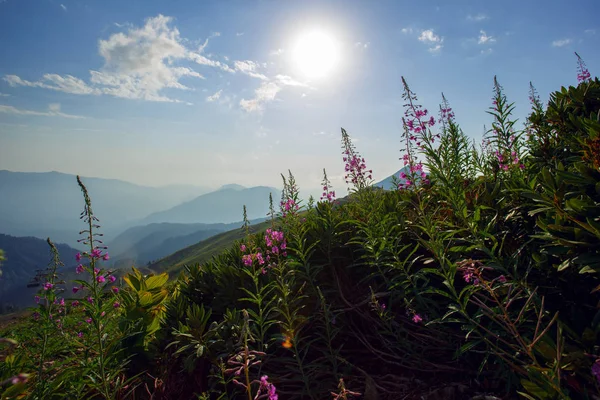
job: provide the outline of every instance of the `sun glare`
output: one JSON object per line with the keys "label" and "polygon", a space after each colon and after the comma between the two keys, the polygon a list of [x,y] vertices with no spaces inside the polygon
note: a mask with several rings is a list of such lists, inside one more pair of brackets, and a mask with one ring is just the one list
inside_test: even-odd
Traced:
{"label": "sun glare", "polygon": [[296,68],[308,78],[312,79],[324,77],[331,73],[338,63],[339,59],[339,45],[333,36],[325,31],[317,30],[302,33],[297,40],[293,53],[294,61]]}

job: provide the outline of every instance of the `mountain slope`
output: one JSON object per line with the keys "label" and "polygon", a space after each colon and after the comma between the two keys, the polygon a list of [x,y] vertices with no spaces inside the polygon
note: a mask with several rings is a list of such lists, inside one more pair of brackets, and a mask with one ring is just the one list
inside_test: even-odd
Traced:
{"label": "mountain slope", "polygon": [[[83,207],[83,200],[75,175],[65,174],[56,172],[30,173],[14,172],[3,170],[0,173],[0,191],[2,198],[0,205],[0,232],[16,236],[34,236],[40,238],[50,237],[54,242],[63,242],[77,247],[78,232],[83,228],[78,216]],[[81,177],[92,198],[93,209],[102,226],[101,232],[108,236],[114,235],[152,213],[172,207],[206,192],[205,188],[190,186],[146,187],[118,180]]]}
{"label": "mountain slope", "polygon": [[[34,294],[40,288],[27,288],[27,285],[36,274],[36,270],[44,270],[48,265],[51,259],[50,249],[46,241],[38,238],[30,237],[16,237],[0,234],[0,248],[4,251],[6,259],[1,266],[2,274],[0,278],[0,309],[8,303],[19,306],[32,303]],[[72,270],[75,266],[75,255],[78,251],[63,244],[56,244],[62,261],[65,265],[62,270]]]}
{"label": "mountain slope", "polygon": [[246,205],[249,220],[267,216],[269,205],[269,194],[272,194],[274,201],[278,201],[281,193],[274,188],[260,186],[246,189],[239,189],[227,188],[202,195],[192,200],[176,206],[168,210],[154,213],[143,220],[145,224],[160,222],[183,223],[230,223],[241,220],[243,206]]}
{"label": "mountain slope", "polygon": [[[238,228],[230,231],[221,233],[198,243],[178,251],[156,262],[151,264],[147,267],[154,272],[161,272],[168,271],[173,276],[183,270],[184,265],[192,265],[198,263],[203,263],[232,245],[237,240],[241,239],[246,235],[243,230]],[[264,230],[270,226],[270,221],[266,221],[252,226],[251,230],[255,232]]]}

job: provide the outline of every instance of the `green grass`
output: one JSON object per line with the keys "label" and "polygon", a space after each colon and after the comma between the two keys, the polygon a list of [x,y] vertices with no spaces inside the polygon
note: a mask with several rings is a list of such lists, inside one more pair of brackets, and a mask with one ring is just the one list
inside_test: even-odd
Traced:
{"label": "green grass", "polygon": [[[240,228],[219,234],[176,252],[150,265],[146,268],[156,273],[164,272],[168,272],[172,277],[177,275],[184,270],[185,265],[201,264],[208,261],[213,257],[221,253],[230,247],[236,241],[243,239],[246,233]],[[258,232],[263,231],[269,227],[271,222],[267,221],[256,225],[251,226],[251,232]]]}

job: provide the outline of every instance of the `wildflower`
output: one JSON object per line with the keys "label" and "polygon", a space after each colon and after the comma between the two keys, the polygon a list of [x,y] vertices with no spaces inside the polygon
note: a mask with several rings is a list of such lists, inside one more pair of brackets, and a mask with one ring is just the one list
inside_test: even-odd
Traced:
{"label": "wildflower", "polygon": [[90,295],[88,298],[87,296],[87,301],[91,304],[93,304],[93,299]]}
{"label": "wildflower", "polygon": [[91,324],[92,322],[92,318],[87,318],[85,321],[86,323]]}
{"label": "wildflower", "polygon": [[54,285],[52,284],[53,283],[47,282],[43,285],[43,289],[47,291],[47,290],[52,289]]}
{"label": "wildflower", "polygon": [[498,277],[498,281],[502,283],[506,283],[507,281],[506,277],[503,275],[502,275]]}
{"label": "wildflower", "polygon": [[72,291],[75,295],[80,289],[79,287],[73,287],[72,290]]}
{"label": "wildflower", "polygon": [[592,375],[596,378],[599,384],[600,384],[600,359],[597,359],[593,365],[592,364],[591,371]]}
{"label": "wildflower", "polygon": [[105,278],[105,277],[101,275],[97,277],[97,282],[100,283],[104,283],[106,279]]}
{"label": "wildflower", "polygon": [[418,323],[422,322],[423,318],[418,314],[414,314],[414,317],[413,315],[412,320],[414,323]]}
{"label": "wildflower", "polygon": [[116,301],[113,303],[113,307],[115,308],[119,308],[120,307],[120,303]]}
{"label": "wildflower", "polygon": [[81,338],[83,337],[83,333],[82,332],[78,332],[77,335],[80,339]]}
{"label": "wildflower", "polygon": [[11,379],[11,383],[14,385],[27,382],[29,375],[30,374],[21,373],[15,376]]}
{"label": "wildflower", "polygon": [[112,275],[110,275],[109,277],[108,275],[108,280],[112,283],[114,283],[116,281],[116,277]]}
{"label": "wildflower", "polygon": [[105,253],[102,257],[103,260],[106,261],[110,259],[108,258],[110,258],[108,253]]}
{"label": "wildflower", "polygon": [[40,300],[40,296],[37,295],[35,296],[34,297],[36,304],[39,304]]}
{"label": "wildflower", "polygon": [[58,303],[60,307],[61,306],[64,307],[65,305],[65,299],[63,298],[62,297]]}
{"label": "wildflower", "polygon": [[112,291],[116,294],[120,293],[119,292],[119,288],[117,287],[112,287]]}
{"label": "wildflower", "polygon": [[104,317],[106,313],[105,311],[101,311],[103,312],[99,315],[102,317]]}
{"label": "wildflower", "polygon": [[247,248],[246,245],[242,244],[240,247],[240,251],[243,252],[245,252]]}
{"label": "wildflower", "polygon": [[36,312],[32,314],[33,319],[37,321],[40,317],[40,314],[37,312]]}
{"label": "wildflower", "polygon": [[78,252],[75,256],[76,261],[79,262],[80,262],[81,258],[82,258],[80,253]]}
{"label": "wildflower", "polygon": [[242,260],[245,266],[251,266],[253,261],[252,259],[252,255],[247,254],[242,257]]}
{"label": "wildflower", "polygon": [[76,300],[71,303],[72,307],[76,307],[79,306],[80,302],[79,304],[79,301]]}
{"label": "wildflower", "polygon": [[84,266],[81,264],[79,264],[76,268],[76,273],[79,274],[83,272],[84,272]]}
{"label": "wildflower", "polygon": [[91,256],[94,258],[100,258],[102,256],[101,251],[99,248],[96,248],[92,250]]}
{"label": "wildflower", "polygon": [[268,382],[268,377],[269,376],[265,375],[261,377],[260,382],[259,392],[261,393],[266,392],[267,395],[269,400],[278,400],[278,396],[276,392],[276,388],[273,384]]}
{"label": "wildflower", "polygon": [[588,69],[587,68],[585,63],[581,57],[575,52],[576,57],[577,55],[578,61],[578,71],[577,78],[579,83],[589,81],[591,77],[591,75]]}

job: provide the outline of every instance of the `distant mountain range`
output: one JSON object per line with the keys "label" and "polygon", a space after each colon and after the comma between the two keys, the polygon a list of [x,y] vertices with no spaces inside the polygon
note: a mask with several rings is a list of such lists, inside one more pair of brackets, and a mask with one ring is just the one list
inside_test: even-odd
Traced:
{"label": "distant mountain range", "polygon": [[274,188],[261,186],[249,188],[237,187],[224,187],[214,192],[208,193],[173,207],[167,210],[154,213],[143,219],[140,224],[146,224],[163,222],[180,223],[229,223],[241,220],[243,213],[243,206],[246,206],[249,220],[265,217],[269,210],[269,194],[272,194],[275,204],[277,204],[281,196],[280,191]]}
{"label": "distant mountain range", "polygon": [[[100,232],[104,234],[106,241],[110,241],[129,228],[155,223],[202,224],[231,223],[241,220],[243,204],[247,206],[249,219],[265,218],[268,209],[268,197],[271,192],[275,200],[279,199],[280,193],[277,189],[265,187],[246,188],[236,184],[223,185],[219,190],[209,193],[209,188],[183,185],[160,187],[141,186],[118,180],[81,177],[91,196],[93,211],[100,220]],[[2,198],[0,205],[0,233],[16,236],[31,236],[43,239],[49,237],[54,241],[78,248],[79,231],[85,228],[79,217],[83,207],[83,198],[76,181],[76,176],[57,172],[28,173],[0,170],[0,191]],[[173,238],[172,233],[158,234],[153,244],[160,245],[162,239]],[[198,239],[204,236],[194,227],[178,236],[197,234]],[[215,227],[213,234],[220,231]],[[124,253],[129,247],[121,248]]]}
{"label": "distant mountain range", "polygon": [[[78,233],[84,226],[79,217],[84,205],[83,198],[75,176],[56,172],[36,173],[14,172],[3,170],[0,173],[0,191],[2,198],[0,205],[0,233],[10,234],[16,236],[32,236],[42,238],[50,237],[53,241],[67,243],[73,247],[77,246]],[[206,188],[180,185],[155,188],[137,185],[119,180],[81,177],[91,196],[93,209],[102,226],[101,231],[108,236],[115,235],[153,212],[169,208],[207,192]]]}

